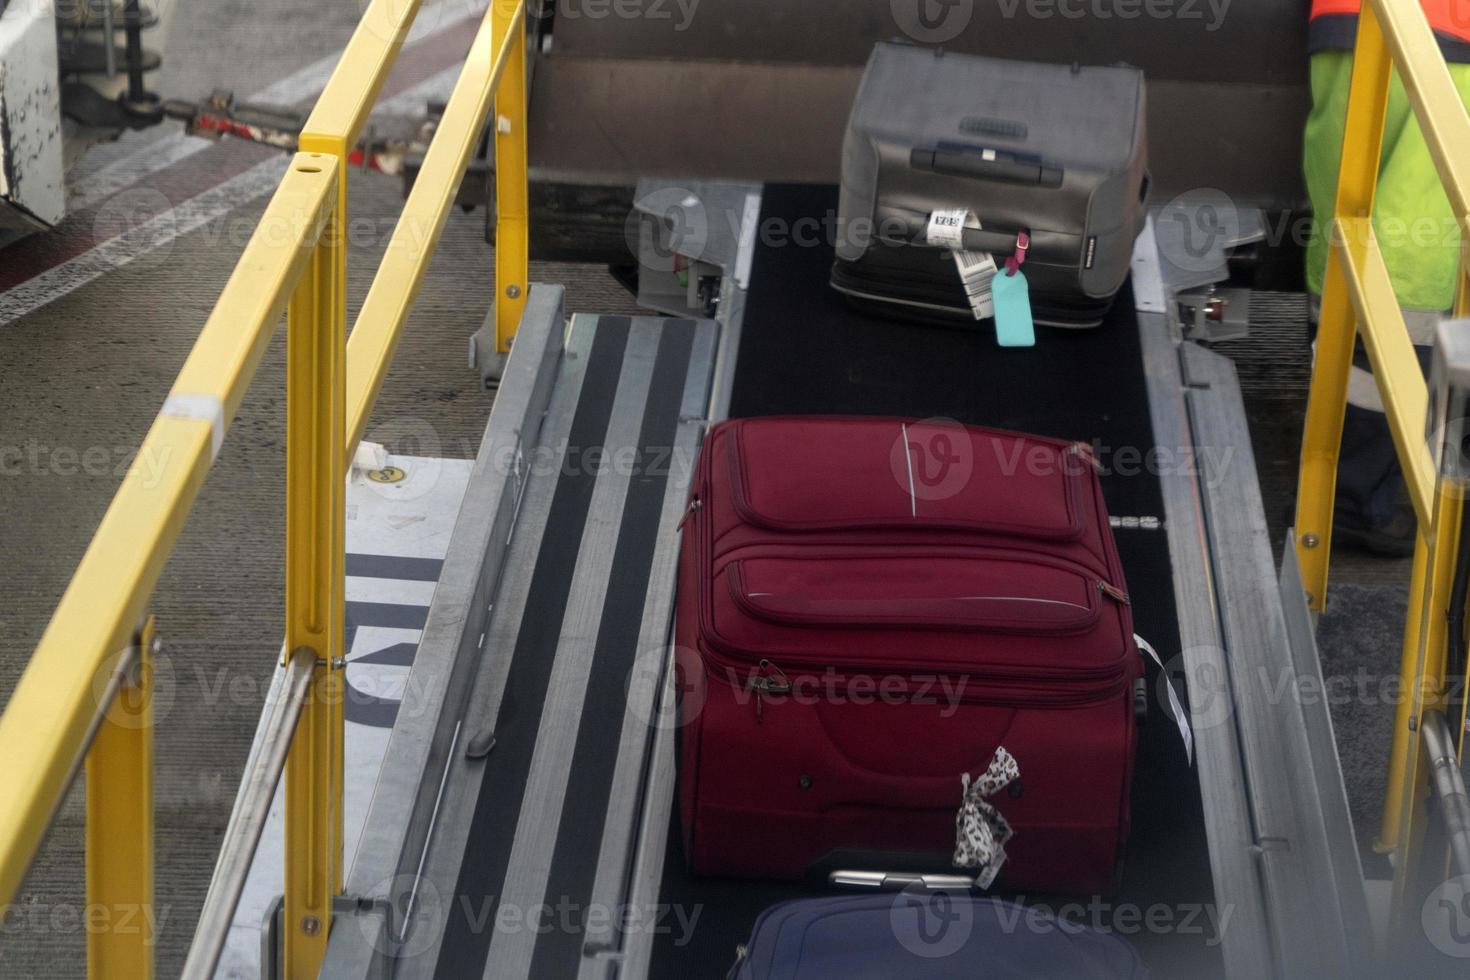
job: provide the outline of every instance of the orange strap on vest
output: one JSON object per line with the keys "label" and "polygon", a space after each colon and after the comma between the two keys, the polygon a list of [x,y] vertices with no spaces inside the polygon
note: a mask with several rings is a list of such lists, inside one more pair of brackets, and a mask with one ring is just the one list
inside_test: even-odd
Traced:
{"label": "orange strap on vest", "polygon": [[[1470,0],[1419,0],[1432,28],[1439,34],[1470,42]],[[1314,20],[1319,17],[1340,15],[1357,16],[1360,6],[1359,0],[1313,0],[1311,16]]]}

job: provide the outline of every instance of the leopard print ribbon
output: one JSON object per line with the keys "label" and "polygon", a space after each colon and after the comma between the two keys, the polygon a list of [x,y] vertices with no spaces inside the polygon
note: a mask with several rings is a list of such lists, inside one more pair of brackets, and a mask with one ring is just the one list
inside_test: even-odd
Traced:
{"label": "leopard print ribbon", "polygon": [[986,771],[972,782],[968,771],[962,775],[963,801],[956,818],[957,836],[953,862],[957,867],[977,868],[976,885],[981,888],[989,888],[1006,860],[1004,845],[1013,835],[1013,830],[1003,816],[986,799],[1003,789],[1020,775],[1018,763],[1004,747],[998,747]]}

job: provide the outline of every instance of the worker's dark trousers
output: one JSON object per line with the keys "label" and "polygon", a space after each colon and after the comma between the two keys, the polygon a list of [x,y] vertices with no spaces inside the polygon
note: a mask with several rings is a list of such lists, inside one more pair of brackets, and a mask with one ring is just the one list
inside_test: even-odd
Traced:
{"label": "worker's dark trousers", "polygon": [[[1353,404],[1354,383],[1350,382],[1349,402],[1346,408],[1339,460],[1334,511],[1334,523],[1361,529],[1382,527],[1390,522],[1405,491],[1405,486],[1386,418],[1382,411]],[[1410,327],[1411,337],[1432,338],[1432,329],[1425,324],[1436,319],[1437,315],[1405,311],[1406,318],[1414,321]],[[1321,298],[1308,293],[1309,341],[1315,342]],[[1371,375],[1371,366],[1359,340],[1354,351],[1354,368]],[[1433,350],[1431,346],[1416,344],[1415,349],[1422,370],[1427,377]]]}
{"label": "worker's dark trousers", "polygon": [[[1404,483],[1385,414],[1349,403],[1346,409],[1336,490],[1335,523],[1364,529],[1383,526],[1391,520],[1404,491]],[[1423,370],[1427,373],[1432,353],[1431,347],[1415,347]],[[1355,355],[1355,366],[1367,370],[1369,366],[1365,355],[1360,349]]]}

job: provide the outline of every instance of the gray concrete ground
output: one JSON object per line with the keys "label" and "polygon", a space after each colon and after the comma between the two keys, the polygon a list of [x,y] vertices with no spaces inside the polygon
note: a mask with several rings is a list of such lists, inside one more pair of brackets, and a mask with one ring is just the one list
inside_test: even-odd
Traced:
{"label": "gray concrete ground", "polygon": [[[37,447],[42,462],[0,480],[0,704],[7,698],[119,481],[114,471],[86,473],[57,464],[56,449],[120,455],[138,444],[234,262],[240,248],[222,229],[260,212],[263,198],[174,242],[166,261],[127,265],[0,330],[0,446]],[[282,632],[283,338],[277,336],[160,585],[155,608],[173,675],[172,705],[157,736],[158,899],[162,924],[159,974],[177,973],[216,853]],[[409,326],[367,436],[402,450],[471,456],[490,405],[465,364],[466,336],[480,324],[492,286],[492,250],[482,241],[482,215],[455,212]],[[199,97],[218,86],[248,93],[341,47],[361,10],[354,0],[304,4],[297,0],[219,1],[177,5],[156,89],[171,96]],[[1294,494],[1296,457],[1307,378],[1298,296],[1283,294],[1256,305],[1261,317],[1250,340],[1222,347],[1240,366],[1273,537],[1279,549],[1285,513]],[[0,925],[0,977],[78,977],[84,972],[80,793],[73,792],[19,899],[21,909]],[[1333,568],[1348,607],[1386,620],[1370,634],[1383,642],[1329,650],[1323,659],[1390,674],[1397,666],[1394,619],[1402,605],[1380,600],[1407,581],[1406,563],[1345,558]],[[395,179],[355,172],[351,180],[352,214],[377,221],[382,233],[351,252],[349,301],[355,314],[400,203]],[[1339,709],[1345,768],[1359,822],[1370,820],[1382,781],[1382,739],[1361,736],[1381,718]],[[540,264],[532,278],[567,284],[569,309],[631,312],[630,300],[600,268]],[[87,166],[96,167],[161,134],[159,129],[95,151]],[[439,447],[394,445],[422,419],[431,425]],[[250,697],[220,696],[241,680]]]}
{"label": "gray concrete ground", "polygon": [[[68,453],[116,460],[140,442],[243,246],[228,229],[251,226],[266,202],[262,197],[172,243],[165,259],[125,265],[0,331],[0,445],[36,449],[38,462],[0,480],[0,704],[8,697],[120,480],[113,467],[79,469]],[[157,897],[162,924],[158,975],[177,975],[216,855],[282,633],[284,332],[275,339],[158,588],[154,607],[172,676],[171,707],[157,730]],[[467,336],[480,325],[493,290],[493,250],[483,242],[483,212],[451,214],[433,269],[416,306],[366,437],[400,451],[472,457],[490,403],[466,364]],[[177,5],[162,70],[152,86],[167,95],[200,96],[219,84],[246,94],[341,47],[360,13],[358,2],[226,1]],[[79,977],[85,974],[81,792],[74,790],[0,934],[0,977]],[[382,233],[355,237],[349,263],[349,324],[360,304],[402,200],[396,178],[354,171],[350,186],[351,213]],[[533,280],[565,283],[573,310],[633,311],[629,297],[599,268],[537,264]],[[167,130],[165,126],[98,150],[86,166],[101,165]],[[427,421],[439,445],[404,444],[405,434],[422,432]]]}

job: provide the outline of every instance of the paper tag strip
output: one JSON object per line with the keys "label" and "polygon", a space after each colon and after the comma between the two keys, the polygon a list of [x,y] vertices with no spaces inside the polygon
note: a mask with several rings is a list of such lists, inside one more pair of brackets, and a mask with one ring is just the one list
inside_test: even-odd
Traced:
{"label": "paper tag strip", "polygon": [[976,886],[989,889],[1007,858],[1004,847],[1014,833],[1007,821],[985,798],[996,793],[1020,776],[1018,762],[1002,747],[998,747],[986,771],[972,783],[968,772],[962,775],[963,796],[962,804],[956,819],[956,849],[952,863],[960,867],[977,868]]}
{"label": "paper tag strip", "polygon": [[989,253],[958,250],[952,253],[960,274],[974,318],[978,320],[993,317],[994,311],[991,290],[992,282],[998,270],[995,260]]}
{"label": "paper tag strip", "polygon": [[956,263],[974,318],[978,320],[993,317],[994,311],[991,295],[991,283],[998,269],[996,261],[988,253],[968,251],[963,248],[963,234],[966,229],[981,229],[981,222],[972,212],[961,209],[944,209],[931,212],[926,228],[925,240],[928,245],[950,249]]}
{"label": "paper tag strip", "polygon": [[1162,681],[1166,688],[1168,701],[1186,751],[1187,761],[1192,764],[1193,737],[1191,724],[1160,656],[1148,642],[1135,633],[1134,638],[1141,652],[1147,655],[1158,665]]}
{"label": "paper tag strip", "polygon": [[947,209],[931,212],[926,230],[926,243],[931,246],[947,248],[957,250],[963,248],[963,231],[971,217],[968,211],[961,209]]}

